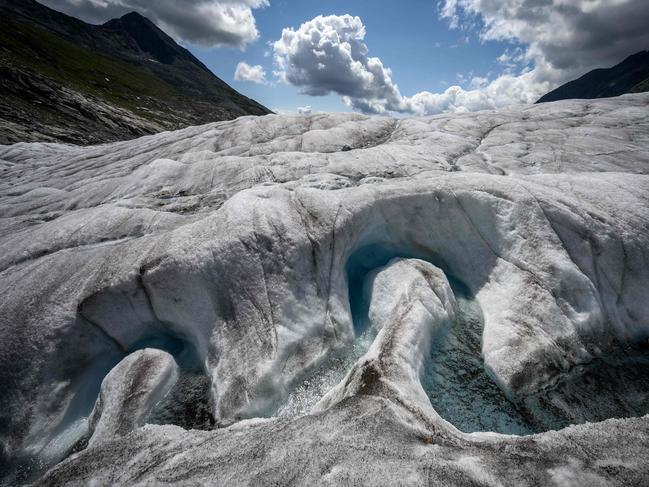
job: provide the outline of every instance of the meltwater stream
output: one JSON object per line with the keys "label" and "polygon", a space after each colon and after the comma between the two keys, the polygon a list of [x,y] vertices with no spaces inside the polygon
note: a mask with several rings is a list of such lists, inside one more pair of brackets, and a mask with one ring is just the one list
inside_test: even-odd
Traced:
{"label": "meltwater stream", "polygon": [[481,354],[481,339],[483,331],[483,321],[480,306],[458,282],[452,282],[458,305],[457,319],[445,333],[438,337],[431,348],[429,363],[421,380],[433,407],[441,416],[463,432],[491,431],[506,434],[525,435],[564,428],[572,424],[601,421],[609,418],[640,416],[649,412],[649,352],[645,344],[634,347],[622,347],[616,352],[567,373],[551,388],[525,398],[516,403],[510,401],[485,370]]}
{"label": "meltwater stream", "polygon": [[463,432],[490,431],[509,434],[524,435],[537,431],[519,407],[511,402],[486,372],[481,355],[481,343],[483,328],[482,312],[479,305],[458,282],[451,282],[458,306],[455,322],[444,333],[437,337],[431,348],[430,358],[421,381],[433,407],[442,417]]}
{"label": "meltwater stream", "polygon": [[352,344],[335,352],[322,364],[291,390],[288,396],[275,411],[274,416],[283,417],[291,417],[302,416],[309,413],[313,407],[326,393],[340,382],[358,359],[366,352],[377,334],[373,330],[368,328],[354,340]]}

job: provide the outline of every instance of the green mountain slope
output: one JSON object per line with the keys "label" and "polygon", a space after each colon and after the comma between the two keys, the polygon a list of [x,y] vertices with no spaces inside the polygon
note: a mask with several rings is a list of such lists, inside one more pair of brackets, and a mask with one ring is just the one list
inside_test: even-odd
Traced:
{"label": "green mountain slope", "polygon": [[31,0],[0,0],[0,87],[4,95],[0,98],[0,143],[23,141],[60,141],[84,144],[126,139],[155,132],[214,121],[232,119],[242,115],[262,115],[270,112],[263,106],[238,93],[213,74],[197,59],[144,17],[134,13],[112,20],[101,26],[94,26],[54,11]]}

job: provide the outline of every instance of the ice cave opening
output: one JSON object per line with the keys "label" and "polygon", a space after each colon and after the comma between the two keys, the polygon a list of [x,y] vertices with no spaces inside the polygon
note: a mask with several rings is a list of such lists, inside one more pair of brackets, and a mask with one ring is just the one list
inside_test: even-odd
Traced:
{"label": "ice cave opening", "polygon": [[165,397],[157,403],[146,421],[151,424],[170,424],[182,427],[186,429],[212,429],[215,425],[215,419],[213,413],[212,394],[210,393],[211,379],[194,345],[188,340],[167,335],[148,338],[137,343],[137,349],[148,348],[155,348],[166,351],[173,356],[179,368],[179,374],[176,383]]}
{"label": "ice cave opening", "polygon": [[516,404],[512,402],[488,375],[481,356],[481,343],[484,324],[480,305],[467,287],[436,254],[390,243],[374,243],[360,248],[350,256],[347,265],[350,307],[356,333],[368,335],[368,311],[371,299],[366,281],[369,274],[377,268],[384,266],[394,258],[415,258],[427,261],[444,271],[458,303],[458,312],[455,322],[433,341],[421,382],[433,408],[444,418],[463,432],[487,431],[522,435],[537,432],[536,428]]}
{"label": "ice cave opening", "polygon": [[139,350],[148,349],[156,349],[164,351],[172,355],[178,366],[178,380],[166,396],[156,404],[147,419],[147,423],[156,424],[172,424],[188,429],[211,429],[215,422],[213,417],[210,391],[211,381],[196,349],[189,339],[164,333],[146,336],[134,343],[126,352],[105,354],[96,357],[80,378],[76,379],[75,393],[61,420],[41,449],[21,458],[17,458],[12,467],[16,482],[28,482],[36,478],[52,465],[74,452],[84,449],[88,442],[88,420],[96,403],[104,379],[123,359]]}
{"label": "ice cave opening", "polygon": [[365,281],[369,273],[396,257],[423,259],[444,270],[457,300],[458,312],[455,321],[433,341],[421,382],[433,408],[446,420],[463,432],[495,432],[504,434],[525,435],[563,428],[572,424],[600,421],[610,418],[639,416],[649,412],[649,346],[645,343],[621,349],[587,365],[574,368],[551,387],[538,393],[514,401],[502,391],[486,370],[480,353],[484,323],[480,304],[460,279],[452,275],[435,254],[417,251],[389,243],[376,243],[361,247],[348,258],[346,269],[348,282],[349,302],[356,338],[352,344],[334,353],[319,367],[294,387],[272,415],[281,416],[297,416],[305,414],[333,387],[342,380],[355,362],[367,351],[377,333],[369,326],[368,311],[370,302]]}
{"label": "ice cave opening", "polygon": [[[424,260],[443,270],[447,277],[458,304],[456,319],[435,337],[420,380],[433,408],[446,420],[463,432],[487,431],[507,434],[526,435],[586,422],[599,421],[612,417],[639,416],[649,411],[649,351],[646,346],[622,349],[590,364],[573,370],[550,388],[515,402],[504,393],[486,371],[481,353],[484,322],[480,305],[468,288],[435,253],[418,246],[401,245],[392,241],[359,246],[347,259],[345,270],[347,278],[349,306],[354,327],[354,342],[333,352],[314,370],[307,371],[289,390],[284,399],[260,416],[294,417],[308,414],[323,396],[343,379],[355,363],[369,348],[377,334],[369,322],[368,311],[372,297],[367,285],[368,275],[397,257]],[[172,424],[188,429],[211,429],[216,426],[211,379],[203,361],[191,340],[167,333],[147,335],[130,347],[128,353],[97,360],[79,383],[79,388],[62,428],[68,430],[92,411],[103,378],[124,356],[144,348],[155,348],[171,353],[179,366],[179,377],[172,389],[152,410],[147,420],[150,424]],[[147,325],[146,329],[171,330],[175,327]]]}

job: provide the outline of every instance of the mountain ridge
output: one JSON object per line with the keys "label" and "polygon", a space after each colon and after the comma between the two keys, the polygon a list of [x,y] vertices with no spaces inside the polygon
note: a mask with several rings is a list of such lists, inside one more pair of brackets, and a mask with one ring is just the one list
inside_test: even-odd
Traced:
{"label": "mountain ridge", "polygon": [[595,69],[574,80],[564,84],[542,96],[536,103],[542,103],[567,99],[589,99],[613,97],[628,93],[636,93],[649,91],[649,51],[640,51],[629,56],[613,67]]}
{"label": "mountain ridge", "polygon": [[0,101],[0,143],[12,143],[22,141],[45,141],[90,144],[123,140],[143,135],[216,121],[233,119],[243,115],[261,115],[272,113],[267,108],[237,92],[215,75],[199,60],[148,19],[135,11],[100,25],[89,24],[51,9],[33,0],[0,0],[0,85],[8,95]]}

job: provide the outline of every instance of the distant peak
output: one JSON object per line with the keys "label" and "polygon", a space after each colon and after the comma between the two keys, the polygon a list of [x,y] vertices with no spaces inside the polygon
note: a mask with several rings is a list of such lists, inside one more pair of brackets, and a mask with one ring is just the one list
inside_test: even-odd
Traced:
{"label": "distant peak", "polygon": [[620,64],[638,62],[647,62],[644,60],[649,59],[649,51],[641,51],[627,57]]}
{"label": "distant peak", "polygon": [[157,26],[149,19],[137,12],[133,11],[126,14],[119,18],[112,20],[103,25],[107,28],[119,33],[130,40],[149,60],[153,60],[165,64],[171,64],[177,59],[187,58],[187,56],[176,42]]}
{"label": "distant peak", "polygon": [[130,12],[125,14],[120,18],[129,18],[133,17],[134,18],[138,18],[145,19],[145,17],[138,12],[136,11],[132,11]]}
{"label": "distant peak", "polygon": [[145,27],[153,27],[157,28],[153,22],[143,15],[135,11],[130,12],[125,14],[120,17],[109,20],[103,25],[114,28],[119,25],[124,26],[137,26],[138,28]]}
{"label": "distant peak", "polygon": [[133,25],[153,27],[157,28],[153,22],[149,19],[143,15],[136,11],[132,11],[120,17],[118,20],[125,24],[129,25]]}
{"label": "distant peak", "polygon": [[135,11],[132,11],[120,17],[120,20],[132,21],[145,22],[150,22],[150,20],[141,14]]}

